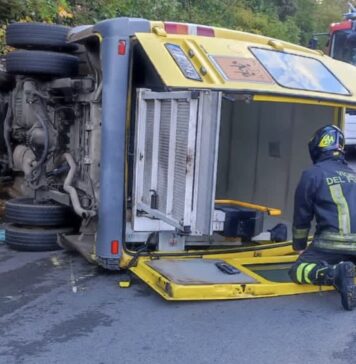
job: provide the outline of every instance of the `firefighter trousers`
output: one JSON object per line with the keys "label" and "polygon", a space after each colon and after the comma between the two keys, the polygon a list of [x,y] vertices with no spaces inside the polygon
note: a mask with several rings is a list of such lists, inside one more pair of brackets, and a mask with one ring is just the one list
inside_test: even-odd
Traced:
{"label": "firefighter trousers", "polygon": [[343,261],[350,261],[356,264],[356,256],[348,254],[337,254],[329,252],[323,251],[319,249],[314,248],[312,243],[299,257],[290,269],[289,274],[291,278],[295,283],[302,284],[324,284],[329,285],[330,283],[326,280],[324,283],[323,280],[318,279],[318,272],[325,268],[333,266]]}

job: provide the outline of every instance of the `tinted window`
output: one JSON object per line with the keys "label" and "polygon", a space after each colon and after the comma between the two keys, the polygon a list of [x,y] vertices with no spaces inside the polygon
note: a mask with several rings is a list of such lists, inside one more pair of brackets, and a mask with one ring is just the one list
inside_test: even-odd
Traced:
{"label": "tinted window", "polygon": [[255,56],[262,64],[271,75],[277,83],[284,87],[295,89],[299,89],[311,91],[315,91],[346,95],[350,94],[348,91],[332,73],[318,60],[293,54],[271,50],[256,48],[251,48],[252,52]]}
{"label": "tinted window", "polygon": [[331,57],[343,61],[356,65],[356,36],[355,32],[350,30],[340,31],[335,32],[333,38],[332,37]]}

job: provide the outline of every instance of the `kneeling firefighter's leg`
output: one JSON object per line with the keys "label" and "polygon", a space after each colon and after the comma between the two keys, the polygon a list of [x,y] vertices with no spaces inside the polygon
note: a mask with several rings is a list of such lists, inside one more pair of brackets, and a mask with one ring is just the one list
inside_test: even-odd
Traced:
{"label": "kneeling firefighter's leg", "polygon": [[301,283],[306,283],[318,285],[334,285],[337,291],[340,293],[342,306],[347,310],[352,310],[356,305],[356,288],[354,284],[355,270],[355,265],[351,262],[341,262],[335,265],[330,265],[323,261],[322,262],[314,263],[297,262],[291,269],[290,274],[294,282]]}
{"label": "kneeling firefighter's leg", "polygon": [[295,283],[304,284],[329,285],[332,285],[334,281],[333,278],[333,271],[329,265],[323,261],[318,263],[310,262],[296,262],[291,269],[289,273],[292,279]]}
{"label": "kneeling firefighter's leg", "polygon": [[325,262],[321,262],[313,269],[312,269],[309,275],[309,278],[313,284],[324,285],[333,285],[339,293],[341,297],[341,301],[342,305],[345,310],[352,310],[356,305],[356,288],[354,284],[355,270],[355,265],[351,262],[341,262],[335,265],[329,265]]}

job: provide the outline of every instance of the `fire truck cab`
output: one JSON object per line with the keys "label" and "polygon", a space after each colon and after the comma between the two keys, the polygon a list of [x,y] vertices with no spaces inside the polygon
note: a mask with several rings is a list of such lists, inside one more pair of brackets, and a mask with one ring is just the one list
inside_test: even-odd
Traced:
{"label": "fire truck cab", "polygon": [[[331,24],[329,30],[329,40],[327,48],[328,54],[333,58],[356,66],[356,9],[350,4],[349,12],[344,15],[343,21]],[[354,111],[347,109],[345,116],[345,120],[344,129],[346,141],[346,148],[355,148],[356,144],[356,115]]]}

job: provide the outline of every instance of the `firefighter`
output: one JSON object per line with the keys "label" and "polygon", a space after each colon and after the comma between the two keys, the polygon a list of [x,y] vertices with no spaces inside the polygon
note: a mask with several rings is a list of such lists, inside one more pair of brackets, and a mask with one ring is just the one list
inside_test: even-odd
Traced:
{"label": "firefighter", "polygon": [[[356,303],[356,288],[354,284],[356,255],[356,174],[348,165],[344,157],[344,136],[342,131],[334,125],[329,125],[317,130],[309,144],[309,152],[313,163],[312,167],[303,172],[295,193],[294,217],[293,222],[293,249],[299,252],[299,257],[289,272],[293,281],[299,284],[333,285],[340,294],[342,306],[347,310],[352,310]],[[307,247],[308,236],[313,218],[315,218],[316,225],[314,237],[311,244]]]}

